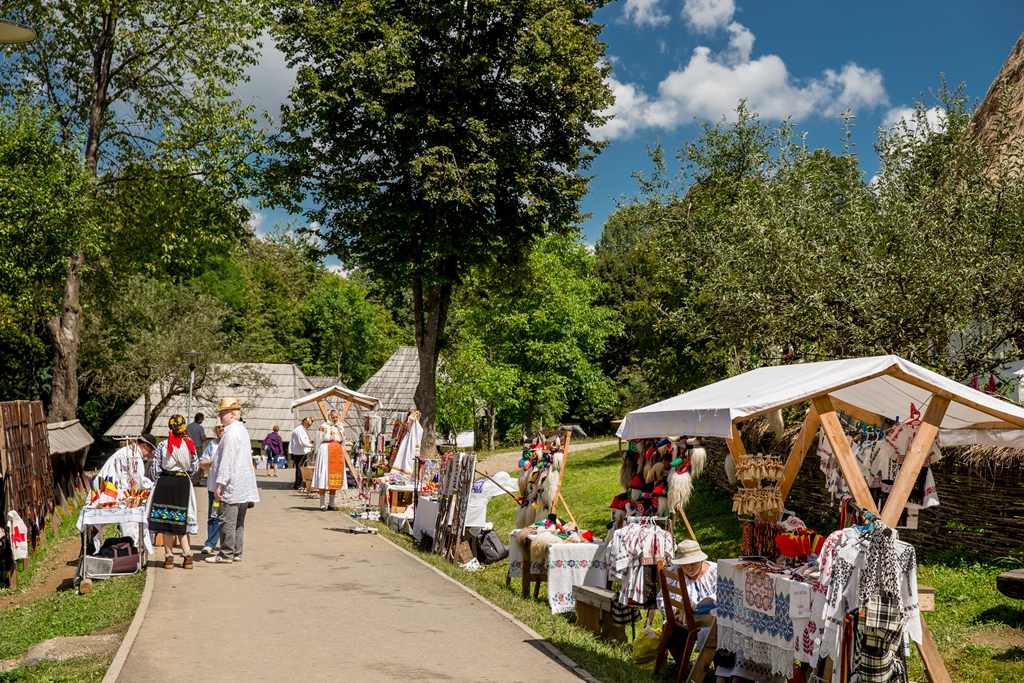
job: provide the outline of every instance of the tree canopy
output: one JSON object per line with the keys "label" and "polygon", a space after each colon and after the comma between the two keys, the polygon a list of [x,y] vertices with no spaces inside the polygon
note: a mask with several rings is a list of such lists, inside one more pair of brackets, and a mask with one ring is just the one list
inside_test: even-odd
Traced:
{"label": "tree canopy", "polygon": [[522,262],[537,236],[568,231],[578,217],[577,204],[588,188],[585,170],[602,145],[590,135],[612,98],[603,78],[609,70],[592,16],[601,0],[483,0],[467,3],[306,0],[283,7],[276,34],[290,64],[298,69],[291,105],[282,111],[282,134],[276,144],[278,159],[267,179],[272,196],[318,223],[329,249],[376,278],[412,290],[415,334],[420,360],[420,383],[415,400],[423,414],[425,453],[433,452],[436,366],[443,342],[452,292],[474,266]]}

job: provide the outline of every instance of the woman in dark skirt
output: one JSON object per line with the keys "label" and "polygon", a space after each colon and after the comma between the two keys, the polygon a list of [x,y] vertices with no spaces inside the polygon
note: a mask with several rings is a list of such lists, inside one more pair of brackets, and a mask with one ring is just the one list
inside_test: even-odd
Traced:
{"label": "woman in dark skirt", "polygon": [[152,467],[152,477],[156,482],[149,500],[147,513],[150,533],[162,533],[165,553],[164,568],[173,568],[173,538],[178,537],[184,555],[183,568],[192,570],[193,564],[189,535],[198,532],[195,497],[190,475],[198,471],[199,460],[193,443],[186,434],[186,421],[182,415],[173,415],[169,421],[169,435],[167,441],[160,443],[155,452]]}

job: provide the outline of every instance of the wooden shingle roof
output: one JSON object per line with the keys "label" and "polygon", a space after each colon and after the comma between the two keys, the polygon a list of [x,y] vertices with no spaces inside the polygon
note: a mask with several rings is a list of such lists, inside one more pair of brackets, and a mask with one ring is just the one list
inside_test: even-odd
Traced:
{"label": "wooden shingle roof", "polygon": [[77,420],[60,422],[47,424],[50,455],[79,452],[93,443],[94,439]]}
{"label": "wooden shingle roof", "polygon": [[[360,387],[358,391],[363,394],[367,394],[380,400],[381,404],[378,413],[386,415],[389,420],[394,412],[410,412],[417,409],[414,398],[419,379],[419,365],[417,349],[413,346],[400,346],[383,366]],[[346,428],[350,436],[355,437],[362,433],[362,421],[366,411],[353,406],[346,420]]]}

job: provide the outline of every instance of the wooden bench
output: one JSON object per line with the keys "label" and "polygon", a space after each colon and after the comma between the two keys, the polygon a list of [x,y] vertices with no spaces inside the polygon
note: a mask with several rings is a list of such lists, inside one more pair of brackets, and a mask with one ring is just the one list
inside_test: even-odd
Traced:
{"label": "wooden bench", "polygon": [[576,606],[577,624],[582,627],[596,634],[614,641],[623,642],[627,640],[624,625],[616,626],[613,619],[612,604],[615,598],[615,593],[607,589],[598,587],[577,585],[572,588]]}
{"label": "wooden bench", "polygon": [[996,584],[997,590],[1005,596],[1015,599],[1024,599],[1024,569],[1017,569],[997,575]]}

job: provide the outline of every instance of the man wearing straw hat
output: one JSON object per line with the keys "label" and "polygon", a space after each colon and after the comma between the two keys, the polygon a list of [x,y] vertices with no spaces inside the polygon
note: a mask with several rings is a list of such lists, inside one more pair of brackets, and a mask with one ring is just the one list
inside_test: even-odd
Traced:
{"label": "man wearing straw hat", "polygon": [[252,464],[252,450],[250,436],[240,417],[241,406],[236,397],[221,398],[218,413],[219,419],[224,428],[219,454],[219,462],[215,479],[214,504],[217,508],[217,516],[220,522],[220,554],[207,557],[205,562],[216,563],[240,562],[243,550],[245,519],[248,508],[259,500],[255,474]]}

